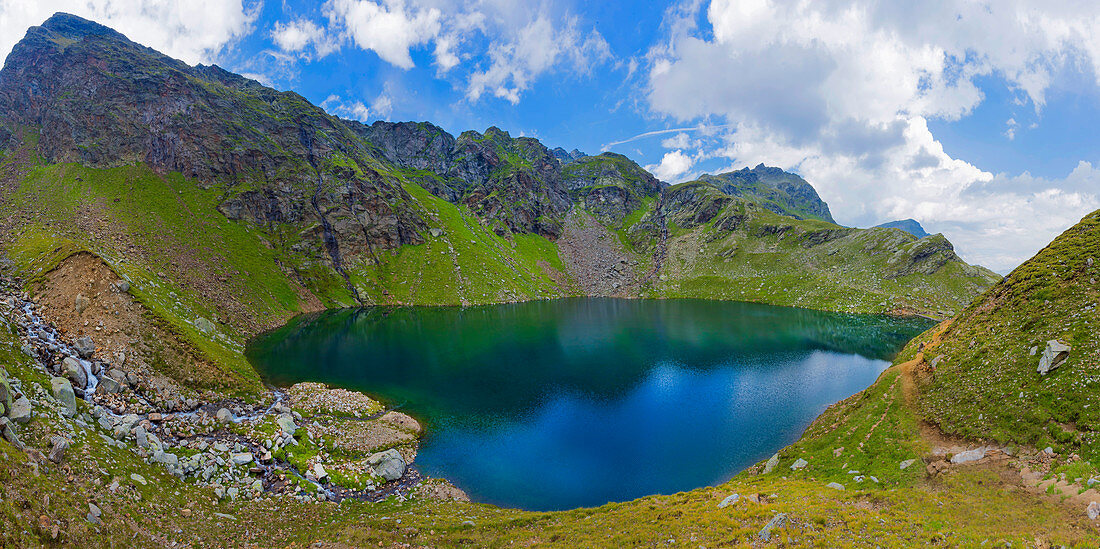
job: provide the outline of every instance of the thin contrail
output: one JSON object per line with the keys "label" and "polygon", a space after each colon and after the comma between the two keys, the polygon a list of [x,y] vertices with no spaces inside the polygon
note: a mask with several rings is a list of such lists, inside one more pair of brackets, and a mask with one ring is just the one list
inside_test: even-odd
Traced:
{"label": "thin contrail", "polygon": [[662,134],[673,133],[698,131],[702,131],[732,127],[732,124],[723,124],[725,125],[699,126],[680,128],[675,128],[645,132],[620,141],[611,142],[602,146],[600,151],[608,151],[611,147]]}

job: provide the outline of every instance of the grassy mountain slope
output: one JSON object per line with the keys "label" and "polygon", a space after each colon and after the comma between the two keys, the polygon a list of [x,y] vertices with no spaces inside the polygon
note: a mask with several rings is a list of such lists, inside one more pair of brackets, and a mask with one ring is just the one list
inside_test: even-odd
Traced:
{"label": "grassy mountain slope", "polygon": [[[920,407],[922,414],[946,431],[961,436],[987,438],[1003,444],[1025,444],[1041,447],[1052,446],[1060,453],[1076,452],[1088,459],[1100,459],[1100,379],[1096,369],[1100,361],[1100,313],[1096,310],[1100,297],[1100,214],[1096,211],[1071,228],[1027,262],[1021,265],[958,316],[939,348],[922,370]],[[1048,340],[1058,340],[1073,347],[1066,362],[1044,377],[1036,369]]]}

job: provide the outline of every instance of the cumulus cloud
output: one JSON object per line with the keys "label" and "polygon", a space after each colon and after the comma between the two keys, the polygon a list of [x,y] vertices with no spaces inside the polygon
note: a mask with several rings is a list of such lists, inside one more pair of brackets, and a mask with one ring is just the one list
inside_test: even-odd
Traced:
{"label": "cumulus cloud", "polygon": [[135,41],[192,64],[216,62],[226,48],[251,32],[261,6],[260,1],[224,0],[84,0],[80,2],[69,0],[5,0],[0,3],[0,56],[5,57],[16,43],[22,39],[28,27],[39,25],[56,12],[62,11],[93,20],[116,29]]}
{"label": "cumulus cloud", "polygon": [[[1096,184],[1092,165],[1080,166],[1064,180],[1052,181],[1020,176],[994,175],[947,154],[928,128],[929,119],[955,120],[968,115],[985,99],[976,82],[984,77],[1002,78],[1022,102],[1041,112],[1055,74],[1072,69],[1100,79],[1100,4],[1056,5],[1036,0],[983,3],[960,0],[932,3],[823,0],[713,0],[704,11],[710,28],[697,29],[698,5],[670,10],[666,22],[667,38],[648,52],[646,99],[651,110],[680,122],[726,122],[730,127],[717,139],[705,140],[694,155],[726,157],[732,167],[762,162],[798,171],[815,185],[842,223],[865,226],[897,218],[914,217],[933,230],[944,230],[966,258],[1003,271],[1019,263],[1090,209],[1100,207],[1098,192],[1080,184],[1067,192],[1071,180]],[[668,140],[664,147],[682,155],[687,148],[682,140]],[[1005,136],[1012,140],[1019,126],[1012,120],[1006,124]]]}
{"label": "cumulus cloud", "polygon": [[384,92],[374,99],[368,107],[362,100],[346,100],[335,94],[330,95],[321,103],[321,107],[330,113],[340,117],[355,120],[366,123],[372,120],[387,116],[392,110],[392,99],[388,93]]}
{"label": "cumulus cloud", "polygon": [[516,104],[537,78],[557,69],[581,75],[612,58],[608,44],[595,29],[583,26],[578,18],[554,9],[549,1],[535,6],[490,0],[328,0],[321,9],[327,22],[320,24],[305,20],[276,23],[270,34],[276,45],[285,53],[303,53],[311,44],[320,57],[346,43],[375,53],[386,62],[403,69],[414,68],[413,52],[419,48],[430,51],[439,77],[455,78],[469,100],[477,101],[484,96],[497,97]]}
{"label": "cumulus cloud", "polygon": [[367,0],[331,0],[325,4],[325,11],[329,20],[336,23],[351,40],[360,48],[373,51],[386,61],[403,69],[411,69],[414,65],[410,52],[413,47],[428,43],[440,33],[442,12],[435,8],[408,8],[400,0],[378,3]]}
{"label": "cumulus cloud", "polygon": [[487,91],[514,104],[518,103],[520,94],[528,88],[535,77],[561,62],[582,70],[611,58],[609,46],[598,32],[592,31],[582,39],[575,19],[571,19],[562,27],[556,28],[547,16],[540,15],[521,29],[512,39],[496,43],[489,49],[490,63],[486,69],[475,71],[470,77],[466,95],[474,101]]}
{"label": "cumulus cloud", "polygon": [[645,166],[654,176],[663,181],[669,181],[678,182],[678,177],[684,175],[694,166],[694,162],[693,158],[685,154],[680,150],[666,152],[659,164]]}
{"label": "cumulus cloud", "polygon": [[321,27],[315,23],[306,19],[298,19],[287,23],[276,22],[270,34],[274,43],[285,53],[296,54],[308,57],[307,50],[311,46],[318,57],[323,57],[339,48],[338,42]]}

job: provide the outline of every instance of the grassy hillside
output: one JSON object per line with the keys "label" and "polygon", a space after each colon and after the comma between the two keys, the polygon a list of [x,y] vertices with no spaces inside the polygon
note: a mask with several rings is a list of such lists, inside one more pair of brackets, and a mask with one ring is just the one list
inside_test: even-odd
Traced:
{"label": "grassy hillside", "polygon": [[[987,438],[1003,444],[1026,444],[1041,447],[1052,446],[1060,453],[1077,453],[1089,460],[1100,459],[1100,379],[1096,369],[1100,361],[1100,284],[1100,212],[1094,212],[1065,232],[1033,258],[1016,269],[959,315],[946,335],[945,340],[922,370],[920,408],[922,414],[946,431],[960,436]],[[1073,347],[1066,362],[1044,377],[1036,370],[1048,340],[1057,340]]]}

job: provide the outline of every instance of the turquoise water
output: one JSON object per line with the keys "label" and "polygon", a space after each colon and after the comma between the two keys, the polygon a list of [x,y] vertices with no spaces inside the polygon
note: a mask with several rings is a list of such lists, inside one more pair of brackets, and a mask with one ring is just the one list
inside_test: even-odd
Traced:
{"label": "turquoise water", "polygon": [[908,340],[932,325],[927,320],[830,313],[745,303],[696,300],[633,300],[586,298],[472,307],[363,308],[303,316],[251,343],[247,355],[272,384],[283,386],[302,381],[317,381],[362,390],[422,420],[427,430],[415,465],[427,475],[448,478],[477,501],[534,510],[564,509],[627,500],[655,493],[671,493],[719,483],[797,439],[806,426],[830,404],[868,387],[888,365],[888,361]]}

